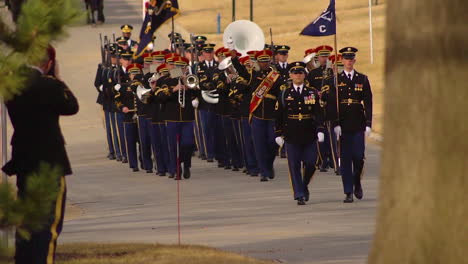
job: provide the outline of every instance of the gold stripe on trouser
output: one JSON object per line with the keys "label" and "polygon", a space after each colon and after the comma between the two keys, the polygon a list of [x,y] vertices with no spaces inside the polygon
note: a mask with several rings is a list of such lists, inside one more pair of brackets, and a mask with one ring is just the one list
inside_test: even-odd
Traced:
{"label": "gold stripe on trouser", "polygon": [[323,159],[321,155],[319,144],[318,139],[316,142],[318,156],[317,154],[316,167],[317,169],[319,164],[323,164]]}
{"label": "gold stripe on trouser", "polygon": [[[114,139],[115,141],[114,136],[114,131],[113,129],[111,116],[108,116],[109,120],[109,125],[111,130],[112,146],[114,148],[115,148]],[[118,151],[114,149],[114,155],[116,155],[116,151]],[[109,112],[107,113],[111,114],[113,113]]]}
{"label": "gold stripe on trouser", "polygon": [[118,120],[117,113],[113,113],[115,114],[115,121],[116,125],[117,137],[120,150],[121,155],[123,158],[123,150],[120,139],[120,134]]}
{"label": "gold stripe on trouser", "polygon": [[[128,150],[129,150],[127,138],[126,133],[127,135],[125,124],[123,124],[124,132],[125,136],[124,138],[127,151],[127,157],[128,163],[130,166],[130,156]],[[138,165],[138,160],[137,163]]]}
{"label": "gold stripe on trouser", "polygon": [[[203,139],[203,146],[205,150],[205,155],[208,159],[208,154],[206,144],[206,140],[204,132],[203,123],[200,119],[201,125],[200,123],[201,132],[200,130],[201,136]],[[199,117],[201,118],[201,114],[200,114],[199,110],[197,110],[200,115]]]}
{"label": "gold stripe on trouser", "polygon": [[47,264],[53,264],[54,262],[54,254],[56,246],[56,242],[58,235],[57,231],[57,227],[61,220],[62,214],[62,207],[63,199],[65,191],[65,177],[61,175],[60,184],[60,189],[57,198],[55,208],[55,218],[50,230],[51,232],[51,239],[49,243],[49,248],[47,258]]}
{"label": "gold stripe on trouser", "polygon": [[198,127],[198,119],[197,115],[198,115],[196,108],[194,111],[195,111],[194,116],[195,114],[195,118],[194,133],[195,141],[197,149],[200,151],[200,147],[199,138],[200,135]]}
{"label": "gold stripe on trouser", "polygon": [[295,198],[294,196],[295,194],[293,185],[292,180],[292,176],[291,169],[289,163],[289,159],[287,159],[288,169],[289,182],[292,190],[293,190],[293,198]]}
{"label": "gold stripe on trouser", "polygon": [[335,171],[338,171],[338,166],[337,166],[335,157],[334,153],[336,149],[336,143],[334,146],[333,141],[330,125],[328,123],[327,125],[328,133],[330,142],[330,146],[333,160]]}
{"label": "gold stripe on trouser", "polygon": [[[141,133],[140,122],[140,118],[138,115],[136,120],[138,133],[139,143],[140,155],[142,159],[142,165],[144,166],[143,150],[142,141],[142,137],[140,133]],[[138,159],[138,153],[136,153],[137,155],[137,161]]]}

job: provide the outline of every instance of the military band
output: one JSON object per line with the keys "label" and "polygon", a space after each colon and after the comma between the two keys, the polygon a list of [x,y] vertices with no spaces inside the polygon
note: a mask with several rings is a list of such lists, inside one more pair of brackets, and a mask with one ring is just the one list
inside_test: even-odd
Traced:
{"label": "military band", "polygon": [[131,39],[132,25],[121,25],[122,36],[104,45],[105,57],[96,72],[95,84],[98,94],[97,103],[101,105],[104,113],[108,158],[127,163],[133,172],[141,170],[161,176],[167,176],[179,180],[191,178],[192,158],[197,151],[199,158],[224,170],[241,171],[250,176],[260,176],[259,180],[264,183],[275,178],[274,162],[277,155],[286,158],[294,197],[298,205],[304,205],[310,198],[309,185],[317,169],[324,172],[331,168],[342,177],[346,203],[353,202],[353,195],[360,200],[364,196],[361,179],[364,163],[365,135],[370,133],[372,122],[372,94],[367,76],[354,70],[356,48],[348,47],[339,50],[338,56],[332,55],[333,48],[325,44],[304,51],[304,61],[289,63],[288,58],[291,47],[286,45],[266,45],[265,49],[244,51],[242,55],[231,47],[219,47],[209,42],[205,36],[190,36],[190,41],[185,41],[179,33],[173,31],[168,37],[172,44],[166,50],[152,50],[154,46],[149,46],[140,58],[132,58],[138,43]]}

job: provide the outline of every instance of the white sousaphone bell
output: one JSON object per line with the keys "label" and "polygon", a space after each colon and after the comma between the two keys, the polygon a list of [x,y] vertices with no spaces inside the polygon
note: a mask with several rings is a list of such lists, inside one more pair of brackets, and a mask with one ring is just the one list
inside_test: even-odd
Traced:
{"label": "white sousaphone bell", "polygon": [[[249,50],[264,50],[265,40],[263,30],[258,25],[253,22],[246,20],[238,20],[231,23],[225,28],[223,36],[223,45],[231,50],[235,50],[245,56]],[[227,57],[219,63],[218,69],[224,71],[227,76],[233,76],[231,81],[235,80],[238,74],[232,63],[231,57]],[[219,100],[219,96],[216,92],[216,90],[206,91],[202,91],[202,96],[205,101],[212,104],[216,104]]]}

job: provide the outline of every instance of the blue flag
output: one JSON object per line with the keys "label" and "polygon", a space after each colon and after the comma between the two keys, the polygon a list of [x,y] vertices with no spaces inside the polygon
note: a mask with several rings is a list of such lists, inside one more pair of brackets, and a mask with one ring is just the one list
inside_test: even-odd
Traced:
{"label": "blue flag", "polygon": [[152,0],[147,4],[145,17],[140,31],[140,41],[138,46],[138,50],[134,53],[133,58],[136,59],[145,53],[146,48],[150,43],[153,39],[154,32],[163,24],[168,20],[179,13],[179,6],[177,0],[168,0],[158,1]]}
{"label": "blue flag", "polygon": [[335,4],[335,0],[330,0],[330,3],[327,9],[321,13],[321,15],[303,29],[300,35],[315,36],[327,36],[336,34],[336,27]]}

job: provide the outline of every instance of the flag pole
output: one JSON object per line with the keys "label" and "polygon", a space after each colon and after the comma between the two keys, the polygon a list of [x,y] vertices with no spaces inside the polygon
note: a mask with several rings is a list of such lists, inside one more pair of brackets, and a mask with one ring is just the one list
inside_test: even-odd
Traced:
{"label": "flag pole", "polygon": [[372,65],[374,60],[373,55],[373,38],[372,21],[372,0],[369,0],[369,24],[370,42],[370,61]]}
{"label": "flag pole", "polygon": [[[339,116],[340,116],[339,104],[338,85],[338,72],[337,67],[338,55],[337,36],[337,31],[335,28],[334,41],[335,63],[334,68],[334,82],[336,99],[337,119],[340,120]],[[338,167],[339,169],[341,165],[340,152],[340,142],[341,141],[337,140],[337,149],[336,147],[338,163]]]}

